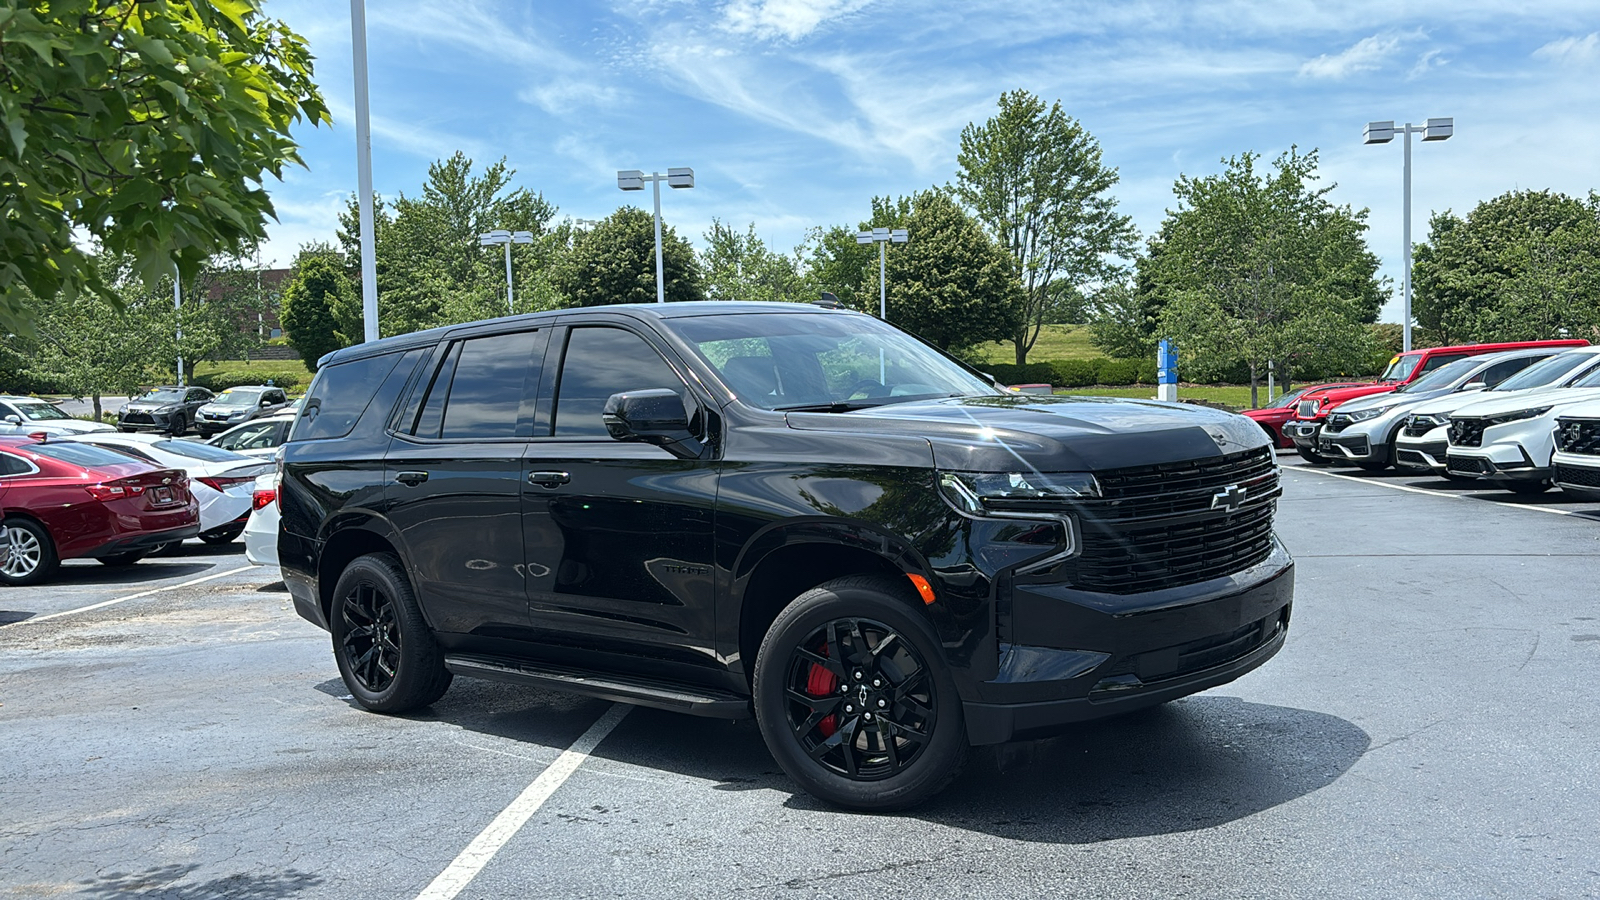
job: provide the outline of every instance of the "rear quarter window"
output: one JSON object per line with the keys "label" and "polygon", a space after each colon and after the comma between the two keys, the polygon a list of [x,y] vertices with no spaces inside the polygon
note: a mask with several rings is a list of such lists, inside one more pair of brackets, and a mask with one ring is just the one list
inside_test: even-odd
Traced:
{"label": "rear quarter window", "polygon": [[347,437],[372,401],[379,388],[396,368],[403,354],[398,351],[324,367],[319,370],[289,439],[296,441]]}

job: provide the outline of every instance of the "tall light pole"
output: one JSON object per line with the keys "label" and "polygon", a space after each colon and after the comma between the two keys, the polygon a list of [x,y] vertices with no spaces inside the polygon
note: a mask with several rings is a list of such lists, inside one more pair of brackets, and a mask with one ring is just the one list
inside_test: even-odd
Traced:
{"label": "tall light pole", "polygon": [[1421,134],[1423,142],[1448,140],[1453,135],[1453,118],[1428,118],[1423,126],[1416,126],[1408,122],[1398,128],[1392,120],[1369,122],[1364,129],[1364,144],[1388,143],[1398,134],[1404,134],[1403,195],[1403,351],[1410,351],[1412,344],[1411,286],[1412,266],[1411,216],[1411,134]]}
{"label": "tall light pole", "polygon": [[181,292],[181,273],[175,263],[174,284],[174,293],[175,325],[177,356],[177,368],[178,384],[181,388],[186,385],[182,352]]}
{"label": "tall light pole", "polygon": [[364,341],[375,341],[379,337],[375,258],[375,234],[372,189],[370,123],[368,92],[368,76],[364,0],[351,0],[351,13],[355,90],[358,179],[358,193],[363,305]]}
{"label": "tall light pole", "polygon": [[[909,239],[908,232],[904,229],[875,228],[869,231],[859,231],[856,237],[858,244],[878,243],[880,251],[880,319],[887,322],[886,307],[886,247],[888,243],[906,243]],[[885,379],[886,367],[883,351],[880,347],[880,384]]]}
{"label": "tall light pole", "polygon": [[661,231],[660,183],[663,179],[674,189],[694,188],[694,174],[692,168],[684,167],[668,168],[666,176],[656,172],[646,175],[641,170],[620,170],[617,174],[618,188],[625,191],[643,190],[645,182],[652,182],[654,191],[654,227],[656,283],[657,303],[664,303],[664,270]]}
{"label": "tall light pole", "polygon": [[528,244],[534,241],[533,233],[526,231],[512,232],[508,230],[499,229],[480,235],[480,246],[490,246],[501,244],[505,245],[505,257],[508,305],[508,314],[514,314],[511,248],[512,243]]}

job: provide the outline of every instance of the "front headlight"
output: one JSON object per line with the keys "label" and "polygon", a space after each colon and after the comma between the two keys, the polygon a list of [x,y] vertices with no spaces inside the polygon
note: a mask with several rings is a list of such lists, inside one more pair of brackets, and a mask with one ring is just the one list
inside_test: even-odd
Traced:
{"label": "front headlight", "polygon": [[1491,417],[1486,420],[1486,426],[1491,426],[1538,417],[1550,411],[1551,405],[1547,407],[1526,409]]}
{"label": "front headlight", "polygon": [[1346,413],[1353,422],[1358,422],[1370,420],[1382,415],[1394,408],[1395,404],[1373,407]]}
{"label": "front headlight", "polygon": [[1411,417],[1414,422],[1425,423],[1434,426],[1448,425],[1449,421],[1449,414],[1415,414]]}
{"label": "front headlight", "polygon": [[944,472],[939,474],[939,486],[946,498],[958,509],[975,516],[990,513],[1042,511],[1065,501],[1101,496],[1100,487],[1093,475],[1086,473],[977,473]]}

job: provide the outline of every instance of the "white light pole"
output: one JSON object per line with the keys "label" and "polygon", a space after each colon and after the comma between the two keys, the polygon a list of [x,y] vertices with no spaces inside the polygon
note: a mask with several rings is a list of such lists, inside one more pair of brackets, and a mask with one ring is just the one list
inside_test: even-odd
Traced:
{"label": "white light pole", "polygon": [[178,386],[182,387],[186,385],[182,352],[181,301],[181,274],[175,263],[174,284],[174,301],[176,332]]}
{"label": "white light pole", "polygon": [[620,170],[617,174],[618,188],[625,191],[643,190],[645,181],[652,182],[654,191],[654,226],[656,283],[657,303],[664,303],[664,269],[661,233],[660,182],[665,179],[670,187],[676,189],[694,188],[694,174],[692,168],[684,167],[668,168],[666,176],[653,172],[648,176],[639,170]]}
{"label": "white light pole", "polygon": [[1398,128],[1392,120],[1369,122],[1364,129],[1364,144],[1378,144],[1391,142],[1397,133],[1404,135],[1403,196],[1403,351],[1409,351],[1412,345],[1411,286],[1412,264],[1411,217],[1411,134],[1421,134],[1423,142],[1448,140],[1453,135],[1453,118],[1428,118],[1423,126],[1416,126],[1408,122]]}
{"label": "white light pole", "polygon": [[372,189],[370,123],[368,92],[368,76],[364,0],[351,0],[351,12],[355,90],[358,182],[359,223],[361,259],[364,332],[364,341],[376,341],[379,336],[377,294],[375,265],[375,234]]}
{"label": "white light pole", "polygon": [[[878,243],[880,251],[880,319],[887,322],[886,307],[886,247],[888,243],[906,243],[909,239],[908,232],[904,229],[875,228],[869,231],[859,231],[856,237],[858,244]],[[884,355],[880,347],[880,384],[886,376]]]}
{"label": "white light pole", "polygon": [[501,244],[505,245],[505,258],[507,285],[508,307],[508,314],[514,314],[513,299],[513,288],[511,250],[511,244],[516,243],[526,244],[534,242],[534,237],[532,233],[527,231],[512,232],[508,230],[499,229],[480,235],[480,245],[485,247]]}

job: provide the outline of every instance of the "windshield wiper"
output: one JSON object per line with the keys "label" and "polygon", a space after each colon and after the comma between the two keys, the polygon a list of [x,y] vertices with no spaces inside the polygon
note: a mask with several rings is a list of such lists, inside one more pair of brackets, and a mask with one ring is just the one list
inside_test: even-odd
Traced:
{"label": "windshield wiper", "polygon": [[774,411],[781,411],[822,412],[833,413],[844,412],[880,406],[884,403],[879,400],[855,400],[816,404],[805,404],[774,407]]}

